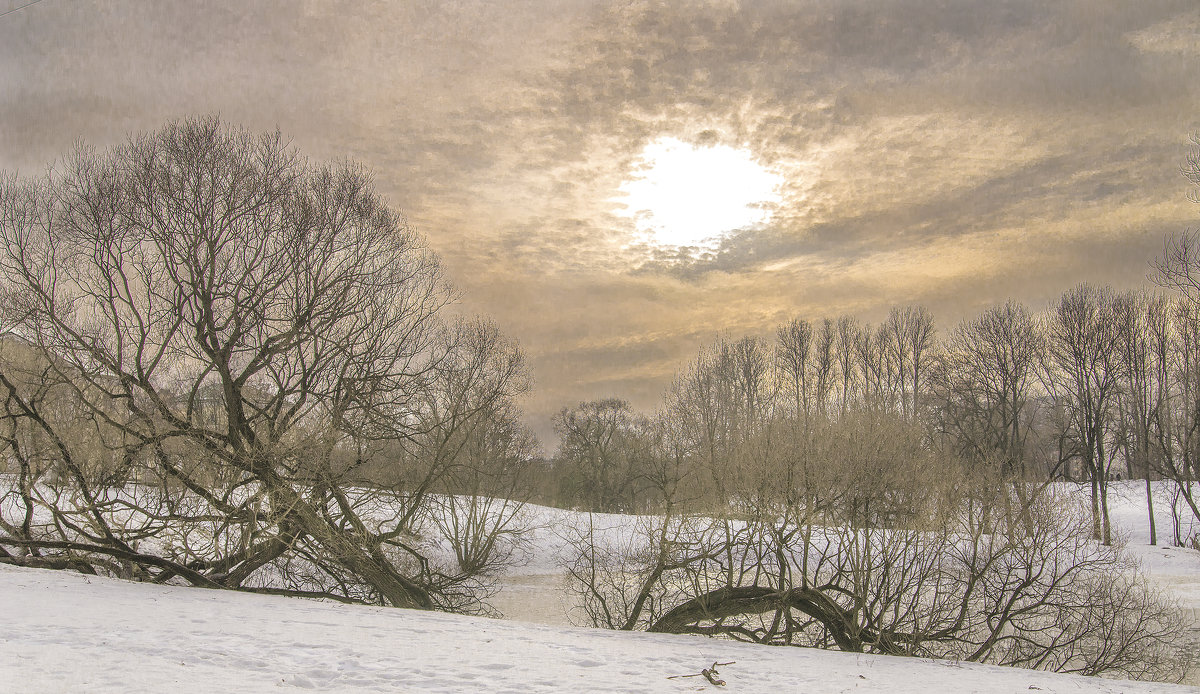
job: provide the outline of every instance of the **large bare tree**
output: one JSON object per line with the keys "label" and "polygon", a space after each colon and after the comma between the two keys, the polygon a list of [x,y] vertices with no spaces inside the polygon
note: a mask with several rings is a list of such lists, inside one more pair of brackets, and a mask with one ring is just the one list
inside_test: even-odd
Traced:
{"label": "large bare tree", "polygon": [[[437,480],[455,469],[469,435],[487,420],[512,415],[507,405],[528,383],[519,351],[485,324],[450,326],[441,317],[453,294],[420,237],[376,195],[369,174],[353,164],[312,164],[276,134],[254,135],[207,117],[175,123],[104,152],[80,147],[39,180],[0,180],[0,271],[4,278],[2,310],[12,355],[0,372],[9,455],[23,471],[37,468],[30,452],[52,460],[56,475],[24,482],[6,497],[0,547],[8,558],[53,556],[98,569],[117,561],[138,578],[160,581],[182,579],[201,586],[271,590],[411,607],[472,609],[460,587],[480,562],[453,570],[431,559],[428,506]],[[388,478],[377,471],[408,466],[420,471]],[[35,452],[21,443],[40,441]]]}

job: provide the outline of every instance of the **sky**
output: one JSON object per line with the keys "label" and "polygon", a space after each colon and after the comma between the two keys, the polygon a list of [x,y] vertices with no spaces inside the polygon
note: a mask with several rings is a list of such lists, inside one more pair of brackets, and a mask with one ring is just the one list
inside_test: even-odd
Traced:
{"label": "sky", "polygon": [[[490,316],[527,351],[536,387],[524,403],[529,424],[548,441],[552,413],[584,400],[618,396],[651,411],[677,370],[717,336],[767,335],[792,316],[813,320],[845,313],[876,322],[894,305],[924,304],[947,333],[961,320],[1012,297],[1039,311],[1076,283],[1141,286],[1166,238],[1195,225],[1200,211],[1179,171],[1200,124],[1200,6],[1193,0],[969,0],[672,2],[547,0],[411,2],[43,0],[0,17],[0,169],[36,176],[78,141],[103,147],[194,114],[214,114],[255,131],[282,131],[307,157],[358,161],[372,170],[377,188],[441,256],[466,312]],[[0,0],[1,13],[30,0]]]}

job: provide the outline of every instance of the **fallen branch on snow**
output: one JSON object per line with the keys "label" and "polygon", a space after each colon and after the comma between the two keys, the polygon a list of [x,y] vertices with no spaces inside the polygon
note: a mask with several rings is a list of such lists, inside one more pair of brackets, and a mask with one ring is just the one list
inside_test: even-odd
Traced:
{"label": "fallen branch on snow", "polygon": [[719,673],[717,669],[719,666],[723,666],[735,664],[736,660],[724,663],[714,662],[710,668],[704,668],[698,673],[684,675],[670,676],[666,679],[678,679],[704,676],[711,684],[718,686],[725,686],[726,682],[718,677]]}

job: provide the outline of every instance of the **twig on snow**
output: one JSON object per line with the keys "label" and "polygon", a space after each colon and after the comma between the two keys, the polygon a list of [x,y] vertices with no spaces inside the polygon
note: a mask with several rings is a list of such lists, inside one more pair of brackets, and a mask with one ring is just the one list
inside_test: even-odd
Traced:
{"label": "twig on snow", "polygon": [[698,673],[683,675],[670,676],[666,679],[676,679],[696,677],[703,677],[712,684],[718,686],[725,686],[726,682],[719,677],[718,666],[723,666],[735,664],[736,660],[724,663],[714,662],[710,668],[704,668]]}

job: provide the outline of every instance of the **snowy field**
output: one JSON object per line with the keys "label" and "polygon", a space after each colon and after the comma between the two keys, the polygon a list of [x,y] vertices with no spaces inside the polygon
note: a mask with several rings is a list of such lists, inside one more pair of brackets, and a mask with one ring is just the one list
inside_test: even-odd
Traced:
{"label": "snowy field", "polygon": [[[672,676],[694,674],[716,662],[736,662],[718,668],[730,692],[920,692],[1180,692],[1200,690],[1176,685],[1115,681],[961,663],[861,655],[793,648],[769,648],[696,637],[614,632],[563,626],[570,608],[557,573],[556,555],[563,546],[554,529],[572,520],[569,512],[531,507],[538,524],[529,563],[514,570],[496,603],[512,620],[495,620],[189,588],[138,584],[71,573],[0,566],[0,692],[257,692],[296,688],[335,692],[656,692],[721,691],[699,677],[667,679]],[[1145,507],[1136,487],[1128,484],[1114,501],[1114,520],[1151,577],[1196,616],[1200,611],[1200,553],[1192,550],[1146,546]],[[1160,504],[1160,540],[1169,539],[1168,508]],[[610,515],[596,521],[621,525],[631,519]]]}

